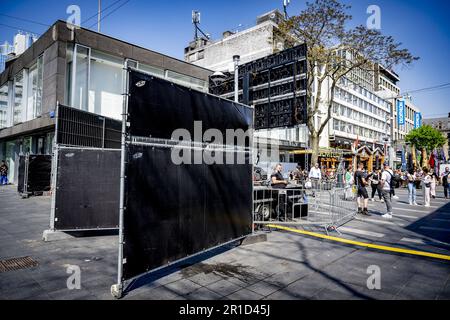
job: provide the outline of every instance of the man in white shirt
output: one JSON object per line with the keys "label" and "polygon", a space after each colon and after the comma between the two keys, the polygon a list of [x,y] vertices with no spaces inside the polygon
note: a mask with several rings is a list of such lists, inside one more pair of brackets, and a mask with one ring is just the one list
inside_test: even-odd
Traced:
{"label": "man in white shirt", "polygon": [[381,216],[384,218],[391,219],[392,217],[392,207],[390,195],[391,191],[391,182],[393,175],[393,171],[392,171],[387,163],[385,163],[384,166],[384,172],[383,170],[380,184],[381,182],[382,191],[381,189],[382,196],[386,205],[387,209],[387,213]]}
{"label": "man in white shirt", "polygon": [[317,162],[314,167],[312,167],[309,174],[309,178],[310,178],[312,183],[312,187],[316,189],[318,186],[318,184],[322,177],[321,171]]}

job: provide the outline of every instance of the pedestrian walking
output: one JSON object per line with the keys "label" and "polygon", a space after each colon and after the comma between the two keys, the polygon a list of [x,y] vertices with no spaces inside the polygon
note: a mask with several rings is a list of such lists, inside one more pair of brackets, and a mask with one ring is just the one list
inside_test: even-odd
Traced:
{"label": "pedestrian walking", "polygon": [[366,187],[368,184],[368,178],[364,170],[364,163],[360,162],[354,176],[354,180],[357,186],[357,197],[358,209],[358,213],[363,215],[370,216],[368,212],[368,202],[369,198],[368,193]]}
{"label": "pedestrian walking", "polygon": [[345,200],[353,200],[354,198],[353,189],[354,181],[354,177],[351,166],[349,166],[345,173],[344,178],[344,185],[345,191],[344,196]]}
{"label": "pedestrian walking", "polygon": [[376,193],[377,193],[380,201],[382,200],[382,196],[381,191],[379,187],[379,184],[381,176],[381,172],[380,170],[376,170],[372,175],[370,179],[369,180],[371,184],[372,191],[371,196],[371,201],[375,201],[374,198]]}
{"label": "pedestrian walking", "polygon": [[389,164],[385,163],[384,166],[384,171],[382,172],[381,181],[381,188],[382,196],[386,205],[387,211],[387,213],[382,215],[383,218],[391,219],[392,217],[391,191],[393,187],[392,181],[393,179],[393,173],[389,166]]}
{"label": "pedestrian walking", "polygon": [[445,170],[441,175],[441,180],[444,190],[444,195],[445,199],[449,199],[449,182],[450,168],[448,165],[445,169]]}
{"label": "pedestrian walking", "polygon": [[431,178],[432,178],[431,182],[430,193],[431,196],[434,200],[436,197],[436,190],[437,176],[433,169],[433,171],[431,173]]}
{"label": "pedestrian walking", "polygon": [[7,180],[8,172],[8,167],[6,164],[5,160],[2,160],[0,167],[0,185],[7,185],[8,183],[8,178]]}
{"label": "pedestrian walking", "polygon": [[312,185],[312,186],[314,189],[318,189],[319,183],[322,178],[322,173],[318,163],[316,163],[314,167],[312,167],[309,173],[309,177],[311,181]]}
{"label": "pedestrian walking", "polygon": [[392,199],[399,199],[399,198],[395,193],[395,188],[398,187],[398,183],[401,179],[398,173],[398,170],[394,172],[393,170],[388,171],[391,173],[391,186],[390,195]]}
{"label": "pedestrian walking", "polygon": [[408,185],[408,189],[409,203],[411,205],[417,205],[416,198],[417,191],[416,188],[416,173],[414,169],[410,169],[407,173],[406,177]]}
{"label": "pedestrian walking", "polygon": [[424,199],[424,206],[426,207],[430,207],[431,199],[431,189],[432,177],[430,173],[428,168],[424,167],[426,168],[423,168],[423,179]]}

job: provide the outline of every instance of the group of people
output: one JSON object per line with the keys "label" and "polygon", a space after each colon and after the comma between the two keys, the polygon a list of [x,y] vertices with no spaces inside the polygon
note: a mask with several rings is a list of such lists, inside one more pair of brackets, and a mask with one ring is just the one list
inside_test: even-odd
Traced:
{"label": "group of people", "polygon": [[[444,197],[449,200],[449,189],[450,167],[446,168],[439,178],[434,171],[430,170],[426,167],[422,169],[410,169],[404,173],[400,170],[393,171],[388,164],[384,164],[384,170],[376,170],[373,172],[367,172],[364,168],[363,163],[359,163],[356,171],[353,175],[351,168],[348,169],[345,175],[345,184],[348,186],[355,185],[357,189],[358,212],[363,215],[370,215],[368,211],[368,200],[375,201],[375,195],[377,194],[381,202],[385,202],[387,211],[382,217],[387,218],[392,218],[392,199],[399,199],[395,194],[395,188],[403,184],[407,184],[408,190],[409,205],[417,205],[417,189],[423,187],[424,197],[424,207],[430,207],[431,203],[431,199],[436,197],[436,184],[441,180],[444,190]],[[367,190],[367,186],[371,186],[371,196],[370,198]]]}
{"label": "group of people", "polygon": [[6,164],[5,160],[2,160],[0,167],[0,185],[7,185],[8,183],[8,177],[7,179],[8,173],[8,167]]}

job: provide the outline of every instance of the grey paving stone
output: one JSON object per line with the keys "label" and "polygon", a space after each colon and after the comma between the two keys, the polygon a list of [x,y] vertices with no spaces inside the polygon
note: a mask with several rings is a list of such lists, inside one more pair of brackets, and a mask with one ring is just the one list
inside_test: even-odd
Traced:
{"label": "grey paving stone", "polygon": [[171,290],[161,285],[160,287],[148,290],[144,288],[138,289],[127,294],[123,299],[130,300],[172,300],[183,299],[183,298]]}
{"label": "grey paving stone", "polygon": [[210,284],[218,281],[223,279],[225,278],[221,276],[214,273],[215,272],[211,272],[206,274],[204,273],[196,274],[188,279],[202,286],[206,286]]}
{"label": "grey paving stone", "polygon": [[257,293],[253,291],[246,289],[242,289],[240,290],[235,292],[227,296],[230,300],[261,300],[264,296]]}
{"label": "grey paving stone", "polygon": [[259,295],[263,296],[267,296],[280,289],[280,286],[275,285],[272,283],[267,282],[263,281],[261,281],[248,287],[247,288],[247,289],[259,294]]}
{"label": "grey paving stone", "polygon": [[301,293],[292,293],[288,288],[284,288],[271,294],[262,299],[265,300],[304,300],[308,298],[306,297],[301,295]]}
{"label": "grey paving stone", "polygon": [[222,296],[216,292],[212,291],[205,287],[202,287],[190,293],[185,296],[187,299],[194,300],[217,300],[221,298],[222,298]]}
{"label": "grey paving stone", "polygon": [[182,279],[177,281],[169,283],[170,284],[165,285],[165,287],[179,295],[184,296],[202,287],[198,284],[187,279]]}
{"label": "grey paving stone", "polygon": [[241,289],[242,287],[239,286],[227,280],[221,280],[216,282],[215,282],[207,286],[206,287],[211,290],[219,294],[219,295],[228,296],[228,295]]}

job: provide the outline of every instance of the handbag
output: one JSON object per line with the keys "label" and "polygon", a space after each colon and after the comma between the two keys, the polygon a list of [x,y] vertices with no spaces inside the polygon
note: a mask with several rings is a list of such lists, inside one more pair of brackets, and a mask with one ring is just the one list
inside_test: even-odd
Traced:
{"label": "handbag", "polygon": [[311,189],[312,187],[312,182],[309,180],[305,182],[305,188],[307,189]]}

